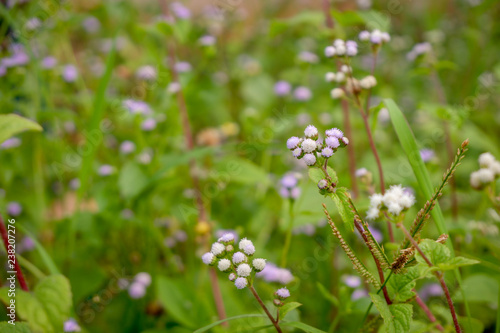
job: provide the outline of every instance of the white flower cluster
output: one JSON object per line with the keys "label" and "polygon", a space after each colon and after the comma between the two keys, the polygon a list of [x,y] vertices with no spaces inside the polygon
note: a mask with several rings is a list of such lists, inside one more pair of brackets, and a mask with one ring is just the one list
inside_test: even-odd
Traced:
{"label": "white flower cluster", "polygon": [[217,266],[219,270],[229,274],[229,280],[233,282],[238,289],[243,289],[251,282],[253,272],[261,272],[266,266],[266,259],[258,258],[251,259],[255,252],[255,248],[252,242],[246,238],[244,238],[239,242],[238,247],[239,251],[236,251],[233,245],[234,243],[234,235],[228,232],[218,239],[218,241],[212,244],[211,251],[206,253],[202,256],[202,260],[206,265]]}
{"label": "white flower cluster", "polygon": [[370,207],[367,212],[367,219],[373,220],[379,217],[381,211],[385,210],[394,216],[397,216],[411,207],[415,203],[415,199],[414,195],[405,190],[401,185],[392,185],[390,189],[386,191],[384,195],[377,193],[370,196]]}
{"label": "white flower cluster", "polygon": [[292,137],[287,140],[287,148],[291,150],[294,157],[298,159],[303,159],[307,166],[314,166],[320,157],[327,159],[331,157],[337,151],[339,147],[345,147],[349,142],[348,138],[344,136],[342,131],[337,128],[333,128],[325,131],[326,138],[324,140],[319,138],[319,133],[317,127],[310,125],[306,127],[304,133],[306,138]]}
{"label": "white flower cluster", "polygon": [[357,55],[358,51],[358,47],[356,42],[351,40],[345,41],[341,39],[336,39],[332,45],[326,47],[324,51],[326,57],[332,57],[336,56],[341,57],[345,56],[352,57]]}
{"label": "white flower cluster", "polygon": [[375,45],[379,45],[384,43],[388,43],[391,39],[390,35],[386,32],[381,32],[380,30],[376,29],[371,32],[367,31],[361,31],[358,36],[358,38],[362,41],[368,41],[373,44]]}
{"label": "white flower cluster", "polygon": [[471,173],[470,178],[470,183],[473,188],[477,189],[481,189],[492,183],[496,179],[500,176],[500,162],[496,160],[494,156],[491,153],[487,152],[480,155],[478,161],[479,161],[480,169]]}

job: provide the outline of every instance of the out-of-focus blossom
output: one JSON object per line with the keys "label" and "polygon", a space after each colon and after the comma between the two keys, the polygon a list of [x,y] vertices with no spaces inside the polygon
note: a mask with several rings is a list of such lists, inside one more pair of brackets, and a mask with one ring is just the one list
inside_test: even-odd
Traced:
{"label": "out-of-focus blossom", "polygon": [[215,44],[216,43],[216,39],[214,36],[210,35],[205,35],[201,37],[200,37],[198,41],[200,45],[205,46],[211,46]]}
{"label": "out-of-focus blossom", "polygon": [[420,155],[422,159],[424,162],[428,162],[432,160],[435,156],[435,154],[434,150],[430,149],[423,149],[421,150],[420,151]]}
{"label": "out-of-focus blossom", "polygon": [[120,146],[120,152],[125,155],[127,155],[135,151],[136,147],[135,143],[131,141],[127,140],[125,141],[123,141]]}
{"label": "out-of-focus blossom", "polygon": [[76,320],[72,318],[69,319],[65,321],[63,326],[64,332],[80,332],[81,330],[81,329]]}
{"label": "out-of-focus blossom", "polygon": [[115,173],[116,171],[115,167],[106,164],[99,167],[98,174],[101,176],[109,176]]}
{"label": "out-of-focus blossom", "polygon": [[296,88],[293,93],[294,94],[294,98],[298,101],[307,101],[311,99],[312,97],[312,93],[309,88],[302,86],[300,86]]}
{"label": "out-of-focus blossom", "polygon": [[407,54],[407,58],[409,61],[413,61],[419,57],[419,56],[423,55],[432,51],[432,47],[430,43],[426,42],[422,43],[419,43],[414,46],[412,50],[408,53]]}
{"label": "out-of-focus blossom", "polygon": [[256,274],[256,276],[261,278],[269,282],[277,282],[283,284],[287,284],[291,282],[294,278],[292,274],[288,269],[280,268],[273,264],[268,262],[264,270]]}
{"label": "out-of-focus blossom", "polygon": [[362,289],[356,289],[351,295],[351,300],[353,300],[354,301],[368,296],[368,292],[366,290]]}
{"label": "out-of-focus blossom", "polygon": [[78,77],[78,69],[73,65],[69,64],[64,66],[63,69],[62,77],[66,82],[71,83],[76,81]]}
{"label": "out-of-focus blossom", "polygon": [[56,58],[51,56],[46,56],[48,57],[43,58],[41,62],[41,64],[42,68],[46,69],[50,69],[54,68],[57,64],[57,60]]}
{"label": "out-of-focus blossom", "polygon": [[285,96],[289,94],[290,94],[292,88],[290,83],[282,80],[275,83],[274,87],[274,91],[277,96]]}
{"label": "out-of-focus blossom", "polygon": [[152,81],[156,80],[157,76],[157,72],[155,68],[150,65],[146,65],[141,67],[136,71],[136,77],[142,80],[151,81]]}
{"label": "out-of-focus blossom", "polygon": [[191,11],[181,3],[179,2],[174,2],[170,4],[170,7],[173,13],[177,18],[182,19],[189,19],[191,16]]}
{"label": "out-of-focus blossom", "polygon": [[15,148],[20,146],[22,141],[21,140],[21,139],[14,137],[13,137],[6,140],[0,145],[0,149],[5,150]]}
{"label": "out-of-focus blossom", "polygon": [[425,285],[420,289],[418,293],[422,300],[426,301],[431,297],[439,296],[443,295],[443,291],[441,287],[438,283],[431,283]]}
{"label": "out-of-focus blossom", "polygon": [[192,67],[190,63],[183,61],[175,63],[174,68],[178,73],[182,73],[189,72],[192,70]]}
{"label": "out-of-focus blossom", "polygon": [[80,180],[77,178],[73,178],[75,179],[70,180],[69,185],[70,189],[73,190],[78,190],[80,187]]}
{"label": "out-of-focus blossom", "polygon": [[167,92],[174,94],[180,91],[181,90],[181,86],[179,82],[171,82],[167,87]]}
{"label": "out-of-focus blossom", "polygon": [[22,212],[23,210],[21,204],[18,202],[12,201],[7,204],[7,208],[6,209],[8,214],[15,217],[19,216]]}
{"label": "out-of-focus blossom", "polygon": [[314,64],[318,62],[319,61],[319,57],[315,54],[311,52],[307,51],[300,52],[298,58],[303,62]]}
{"label": "out-of-focus blossom", "polygon": [[101,28],[101,24],[99,20],[95,17],[93,16],[89,16],[83,21],[82,25],[86,32],[93,34],[98,32]]}
{"label": "out-of-focus blossom", "polygon": [[153,118],[148,118],[144,120],[141,125],[142,130],[147,131],[151,131],[155,129],[157,125],[157,123],[155,119]]}
{"label": "out-of-focus blossom", "polygon": [[152,109],[150,107],[147,103],[143,101],[130,99],[125,99],[122,104],[130,113],[135,114],[147,115],[152,113]]}

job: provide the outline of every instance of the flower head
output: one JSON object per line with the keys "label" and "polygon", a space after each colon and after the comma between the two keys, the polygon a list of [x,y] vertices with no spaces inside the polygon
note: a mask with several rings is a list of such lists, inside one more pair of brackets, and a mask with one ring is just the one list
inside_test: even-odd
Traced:
{"label": "flower head", "polygon": [[290,293],[288,289],[285,287],[286,288],[281,288],[276,291],[275,294],[277,297],[283,300],[289,297],[290,297]]}
{"label": "flower head", "polygon": [[216,261],[216,257],[213,253],[209,252],[206,252],[202,257],[202,261],[207,265],[213,265]]}
{"label": "flower head", "polygon": [[233,255],[232,260],[234,264],[239,264],[247,261],[247,258],[244,253],[240,252],[235,252]]}
{"label": "flower head", "polygon": [[245,288],[248,284],[248,280],[246,278],[242,277],[238,277],[235,281],[235,287],[236,285],[237,289],[241,289]]}
{"label": "flower head", "polygon": [[300,139],[298,137],[294,136],[287,140],[287,148],[292,150],[296,148],[299,144],[300,143]]}
{"label": "flower head", "polygon": [[261,258],[257,258],[252,261],[252,265],[255,270],[255,271],[260,272],[265,268],[266,264],[266,260]]}
{"label": "flower head", "polygon": [[80,332],[81,330],[81,329],[77,322],[74,318],[70,318],[64,322],[63,327],[64,332]]}
{"label": "flower head", "polygon": [[138,283],[140,283],[147,287],[148,286],[151,284],[152,279],[150,274],[146,272],[140,272],[134,277],[134,281]]}
{"label": "flower head", "polygon": [[220,271],[224,272],[228,271],[231,267],[231,261],[227,259],[223,258],[225,259],[221,259],[218,263],[218,267]]}
{"label": "flower head", "polygon": [[219,257],[225,254],[226,247],[222,244],[217,242],[212,244],[211,251],[215,256]]}
{"label": "flower head", "polygon": [[239,277],[247,277],[251,275],[252,269],[249,264],[244,263],[242,264],[241,264],[237,267],[236,272]]}

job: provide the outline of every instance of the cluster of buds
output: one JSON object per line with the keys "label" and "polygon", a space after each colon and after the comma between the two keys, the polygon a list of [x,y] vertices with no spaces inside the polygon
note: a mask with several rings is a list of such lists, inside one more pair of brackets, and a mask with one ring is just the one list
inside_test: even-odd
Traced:
{"label": "cluster of buds", "polygon": [[381,211],[385,210],[389,213],[396,217],[400,215],[403,212],[409,209],[415,203],[415,199],[414,195],[400,185],[394,185],[382,195],[382,194],[377,193],[370,196],[370,207],[367,212],[367,219],[372,220],[377,219],[380,215]]}
{"label": "cluster of buds", "polygon": [[388,43],[391,39],[390,35],[386,32],[381,32],[380,30],[376,29],[371,32],[364,30],[366,31],[361,31],[358,36],[359,40],[362,41],[368,41],[375,47],[376,47],[384,43]]}
{"label": "cluster of buds", "polygon": [[498,178],[500,177],[500,164],[491,153],[487,152],[480,155],[478,161],[479,161],[480,169],[471,173],[470,178],[470,182],[471,186],[475,189],[480,190],[486,187],[492,183]]}
{"label": "cluster of buds", "polygon": [[358,52],[358,46],[356,42],[351,40],[345,41],[341,39],[336,39],[332,45],[326,47],[324,51],[326,57],[330,58],[335,56],[340,57],[345,57],[343,56],[351,57],[356,56]]}
{"label": "cluster of buds", "polygon": [[202,257],[202,261],[206,264],[212,266],[217,266],[220,271],[228,274],[229,281],[233,281],[237,289],[242,289],[251,284],[255,273],[261,272],[266,267],[266,260],[261,258],[252,258],[255,252],[255,248],[252,242],[246,238],[241,239],[238,245],[239,252],[234,247],[234,235],[231,233],[226,233],[216,242],[212,244],[211,251],[206,253]]}
{"label": "cluster of buds", "polygon": [[326,138],[324,140],[319,137],[318,129],[312,125],[306,127],[304,133],[306,138],[301,138],[294,136],[287,140],[287,148],[291,150],[294,157],[298,159],[303,159],[307,166],[315,166],[319,161],[330,158],[339,148],[347,146],[349,142],[348,138],[344,136],[342,131],[337,128],[333,128],[325,131]]}

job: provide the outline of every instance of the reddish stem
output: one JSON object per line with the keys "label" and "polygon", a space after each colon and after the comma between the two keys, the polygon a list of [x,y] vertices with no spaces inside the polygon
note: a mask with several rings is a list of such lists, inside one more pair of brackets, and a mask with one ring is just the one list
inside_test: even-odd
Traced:
{"label": "reddish stem", "polygon": [[[21,287],[23,291],[29,291],[29,289],[23,274],[16,257],[14,252],[14,264],[17,278]],[[9,248],[8,233],[4,222],[2,217],[0,215],[0,231],[6,251],[7,255],[7,258],[9,258]]]}
{"label": "reddish stem", "polygon": [[277,331],[277,332],[282,333],[282,331],[279,325],[277,320],[274,319],[271,313],[270,313],[265,305],[261,299],[252,285],[250,285],[249,288],[254,296],[257,300],[261,307],[262,307],[266,314],[273,324]]}
{"label": "reddish stem", "polygon": [[444,331],[444,328],[440,325],[442,324],[437,323],[437,321],[435,317],[422,299],[420,298],[415,289],[413,289],[416,295],[416,299],[415,299],[418,305],[420,306],[427,316],[432,323],[436,323],[436,328],[440,331]]}

